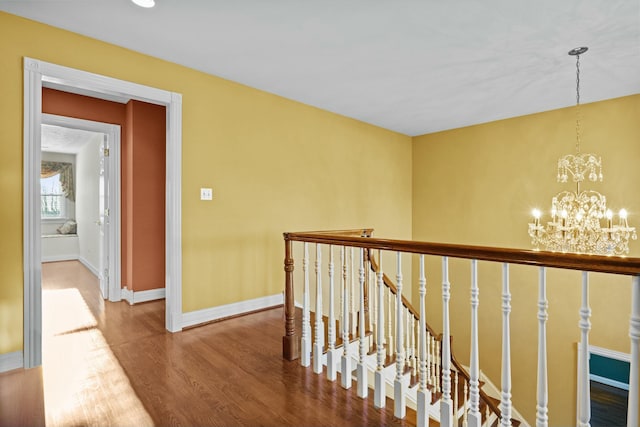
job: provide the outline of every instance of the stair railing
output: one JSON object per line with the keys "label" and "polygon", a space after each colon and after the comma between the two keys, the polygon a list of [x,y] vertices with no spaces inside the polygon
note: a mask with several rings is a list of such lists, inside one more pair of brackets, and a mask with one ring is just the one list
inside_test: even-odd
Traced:
{"label": "stair railing", "polygon": [[[380,373],[384,368],[383,358],[391,356],[393,342],[390,328],[385,339],[384,304],[384,287],[395,295],[395,351],[396,373],[394,381],[394,412],[397,417],[404,418],[407,383],[404,363],[409,360],[407,368],[415,364],[411,334],[415,337],[410,326],[424,317],[424,256],[440,256],[443,260],[443,333],[437,341],[427,337],[436,335],[422,320],[418,329],[419,375],[417,401],[419,426],[426,426],[430,417],[434,416],[430,410],[434,400],[439,402],[439,422],[450,427],[458,417],[458,407],[452,404],[458,400],[459,389],[454,388],[452,400],[451,377],[455,385],[462,376],[463,390],[463,424],[473,427],[483,426],[481,402],[484,403],[485,423],[489,423],[489,411],[499,416],[501,426],[511,426],[511,403],[509,323],[510,301],[508,265],[513,264],[534,266],[539,268],[538,331],[538,360],[536,426],[548,426],[548,409],[546,337],[547,303],[546,296],[546,268],[582,270],[582,305],[580,309],[581,355],[578,365],[578,425],[589,425],[590,416],[589,397],[588,337],[590,326],[589,289],[588,272],[596,272],[631,276],[631,314],[629,333],[631,345],[629,399],[627,425],[638,427],[638,408],[640,349],[640,258],[630,258],[556,253],[537,251],[372,238],[372,229],[328,232],[285,233],[285,334],[283,338],[283,357],[288,360],[300,359],[307,367],[311,361],[311,328],[309,324],[309,295],[308,243],[316,243],[316,315],[321,321],[316,324],[314,353],[324,352],[324,329],[321,325],[323,315],[321,303],[321,247],[326,244],[330,247],[329,280],[333,287],[333,247],[340,247],[341,284],[343,316],[342,362],[340,372],[344,389],[350,387],[352,375],[351,360],[358,359],[358,395],[364,398],[367,378],[364,369],[367,353],[371,346],[368,311],[369,269],[374,273],[378,304],[374,319],[375,364],[374,403],[376,407],[383,407],[386,383]],[[479,387],[479,368],[477,307],[479,303],[477,276],[478,260],[503,263],[502,310],[502,380],[499,408]],[[448,262],[450,258],[470,259],[472,268],[471,289],[471,337],[470,372],[466,372],[451,353],[448,305]],[[420,314],[416,311],[402,294],[402,276],[401,257],[403,253],[420,254]],[[304,242],[304,293],[302,339],[296,333],[292,241]],[[396,252],[396,286],[382,271],[380,260],[376,263],[374,255],[375,250]],[[349,327],[349,317],[356,319],[354,311],[356,292],[355,284],[356,268],[359,296],[358,325]],[[328,342],[326,363],[336,363],[329,353],[337,350],[335,343]],[[430,354],[443,356],[435,359],[436,371],[432,371],[433,361],[426,362]],[[350,342],[357,339],[359,344],[357,353],[351,350]],[[346,248],[357,249],[358,256],[348,257]],[[407,313],[407,331],[403,330],[403,312]],[[327,373],[329,379],[336,370],[328,366]],[[391,304],[388,304],[388,320],[391,325]],[[329,325],[329,336],[336,336],[330,329],[336,325]],[[436,380],[427,388],[430,379]],[[322,359],[317,355],[318,365]]]}

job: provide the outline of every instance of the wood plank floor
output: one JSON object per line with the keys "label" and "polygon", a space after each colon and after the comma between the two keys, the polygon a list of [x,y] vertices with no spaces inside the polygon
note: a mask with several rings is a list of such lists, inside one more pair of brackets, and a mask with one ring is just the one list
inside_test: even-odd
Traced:
{"label": "wood plank floor", "polygon": [[626,426],[627,411],[628,391],[620,389],[593,381],[590,381],[591,411],[591,426],[596,427],[609,427]]}
{"label": "wood plank floor", "polygon": [[281,358],[281,338],[283,330],[283,310],[278,308],[185,330],[172,335],[164,330],[164,300],[130,306],[126,303],[105,303],[99,295],[97,280],[79,262],[43,263],[43,367],[28,370],[20,369],[0,375],[0,425],[5,426],[171,425],[185,426],[312,426],[415,425],[415,413],[409,409],[407,420],[393,418],[393,404],[389,399],[385,410],[373,408],[373,398],[363,400],[357,397],[355,386],[347,390],[295,362],[287,362]]}

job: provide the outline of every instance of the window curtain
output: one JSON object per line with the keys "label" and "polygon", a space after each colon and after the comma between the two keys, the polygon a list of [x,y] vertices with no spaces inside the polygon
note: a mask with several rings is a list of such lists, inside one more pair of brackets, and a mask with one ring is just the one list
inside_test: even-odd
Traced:
{"label": "window curtain", "polygon": [[48,178],[57,174],[60,174],[60,180],[65,197],[72,201],[75,201],[75,191],[73,175],[73,166],[71,163],[50,161],[41,161],[41,178]]}

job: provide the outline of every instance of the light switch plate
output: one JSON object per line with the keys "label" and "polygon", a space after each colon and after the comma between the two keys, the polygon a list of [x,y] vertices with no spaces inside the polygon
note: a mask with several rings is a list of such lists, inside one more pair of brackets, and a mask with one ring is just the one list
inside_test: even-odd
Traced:
{"label": "light switch plate", "polygon": [[200,199],[203,200],[212,200],[212,189],[210,188],[201,188],[201,192]]}

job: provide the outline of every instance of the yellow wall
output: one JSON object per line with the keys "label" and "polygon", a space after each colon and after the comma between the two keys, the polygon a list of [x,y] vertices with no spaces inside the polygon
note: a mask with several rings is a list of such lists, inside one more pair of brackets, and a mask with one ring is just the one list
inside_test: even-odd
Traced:
{"label": "yellow wall", "polygon": [[[22,349],[22,56],[30,57],[183,94],[183,312],[187,312],[281,292],[282,288],[283,231],[373,227],[379,237],[529,248],[526,226],[532,206],[547,208],[551,197],[563,187],[555,182],[556,158],[574,149],[574,109],[564,109],[413,138],[394,133],[138,53],[0,12],[0,93],[0,189],[7,202],[0,204],[0,349],[0,354]],[[634,187],[640,180],[640,120],[640,95],[583,105],[583,150],[603,154],[605,184],[592,186],[605,192],[611,207],[627,207],[631,222],[640,226],[640,195]],[[575,412],[575,344],[578,340],[579,276],[575,273],[549,272],[549,314],[550,415],[553,425],[572,425]],[[530,422],[534,420],[536,344],[536,273],[524,267],[512,268],[513,313],[513,400]],[[592,344],[628,353],[628,281],[595,276],[592,280]],[[494,267],[480,267],[481,369],[499,384],[500,271]],[[452,262],[454,348],[461,361],[468,359],[468,263]],[[440,329],[439,266],[430,260],[429,321]],[[214,201],[200,202],[198,188],[213,186]],[[640,256],[639,242],[634,242],[631,256]]]}
{"label": "yellow wall", "polygon": [[[532,207],[549,210],[552,196],[571,186],[556,183],[556,159],[575,150],[575,108],[568,108],[416,137],[413,143],[413,240],[531,249],[527,228]],[[632,225],[640,226],[640,194],[637,190],[640,174],[637,164],[640,156],[640,94],[582,106],[582,152],[594,152],[603,156],[604,183],[582,186],[602,191],[613,211],[626,206]],[[549,271],[547,276],[549,308],[548,333],[550,412],[551,425],[571,425],[575,423],[576,344],[579,340],[580,273]],[[537,335],[537,270],[529,267],[511,267],[513,387],[514,403],[530,423],[535,424]],[[592,327],[590,344],[629,353],[630,279],[592,274],[591,287]],[[480,367],[499,387],[500,381],[501,310],[501,266],[481,265],[479,274],[480,292]],[[470,312],[470,262],[453,261],[451,269],[454,350],[459,359],[468,364]],[[428,321],[441,331],[441,282],[439,260],[429,260],[429,269],[433,274],[428,280]],[[640,241],[631,243],[631,256],[640,257]]]}
{"label": "yellow wall", "polygon": [[[284,286],[282,231],[374,227],[379,235],[406,238],[411,236],[411,138],[125,49],[0,12],[0,94],[0,189],[6,201],[0,208],[0,354],[22,349],[22,291],[22,175],[23,55],[41,60],[180,93],[183,97],[183,172],[182,181],[183,227],[183,311],[187,312],[279,293]],[[213,202],[199,201],[199,187],[213,187]]]}

